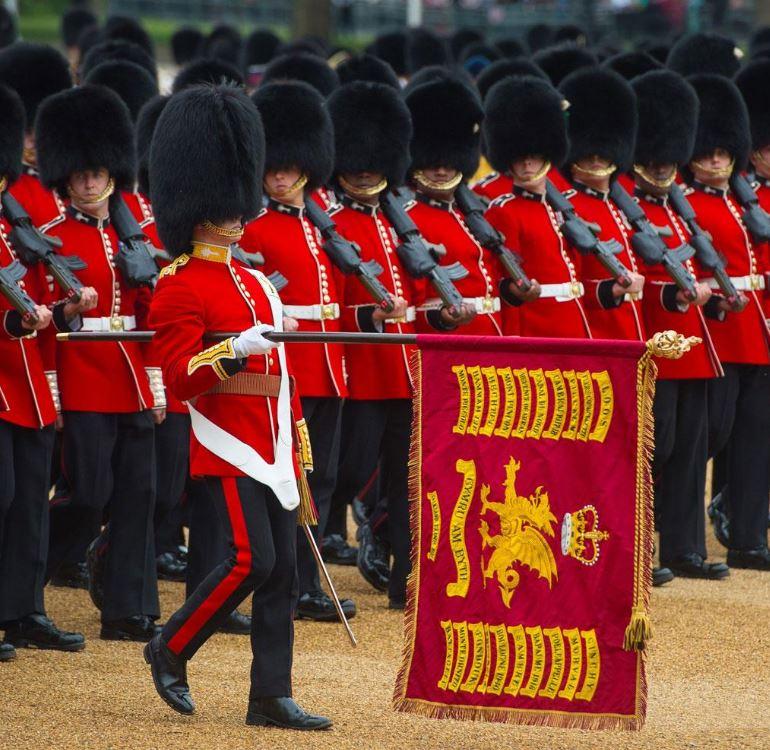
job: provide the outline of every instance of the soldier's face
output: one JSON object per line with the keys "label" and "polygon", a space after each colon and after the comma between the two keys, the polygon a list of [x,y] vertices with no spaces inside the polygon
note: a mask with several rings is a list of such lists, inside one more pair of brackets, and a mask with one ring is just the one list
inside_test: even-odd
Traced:
{"label": "soldier's face", "polygon": [[433,182],[442,183],[451,181],[457,176],[458,172],[455,168],[445,166],[426,168],[422,170],[424,176],[429,180]]}
{"label": "soldier's face", "polygon": [[574,163],[573,168],[573,176],[579,181],[596,190],[605,191],[609,188],[610,174],[607,174],[608,170],[613,166],[611,161],[599,155],[595,154],[584,157]]}
{"label": "soldier's face", "polygon": [[103,168],[96,170],[85,170],[74,172],[71,176],[69,182],[69,186],[72,192],[78,197],[81,202],[87,204],[106,190],[110,177],[109,172]]}
{"label": "soldier's face", "polygon": [[[669,163],[665,164],[657,164],[651,163],[644,166],[644,175],[636,174],[636,181],[645,192],[659,196],[665,195],[669,192],[670,186],[665,184],[674,177],[678,165]],[[649,176],[650,180],[644,178]]]}
{"label": "soldier's face", "polygon": [[730,169],[733,159],[730,153],[724,149],[719,148],[709,154],[703,155],[694,160],[689,164],[694,177],[698,182],[715,187],[724,187],[728,182],[730,173]]}
{"label": "soldier's face", "polygon": [[342,175],[345,181],[355,188],[364,190],[379,185],[383,180],[383,174],[372,172],[362,172],[360,173],[352,174],[346,173]]}
{"label": "soldier's face", "polygon": [[547,176],[540,176],[546,164],[546,160],[540,155],[530,155],[514,162],[511,168],[512,176],[515,182],[531,189],[538,187],[545,182]]}
{"label": "soldier's face", "polygon": [[757,173],[761,176],[766,177],[770,177],[770,144],[760,149],[759,149],[752,154],[751,160]]}
{"label": "soldier's face", "polygon": [[302,173],[299,169],[294,167],[266,172],[264,178],[264,184],[268,193],[279,195],[284,193],[296,183],[300,178]]}

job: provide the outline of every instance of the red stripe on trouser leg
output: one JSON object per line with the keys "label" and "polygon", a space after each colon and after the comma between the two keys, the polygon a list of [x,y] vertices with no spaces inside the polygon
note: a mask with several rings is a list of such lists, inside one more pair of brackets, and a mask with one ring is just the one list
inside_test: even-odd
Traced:
{"label": "red stripe on trouser leg", "polygon": [[221,481],[236,550],[236,562],[234,567],[184,623],[168,643],[168,648],[175,654],[181,653],[191,640],[222,606],[249,574],[252,564],[250,543],[237,489],[235,478],[223,477]]}

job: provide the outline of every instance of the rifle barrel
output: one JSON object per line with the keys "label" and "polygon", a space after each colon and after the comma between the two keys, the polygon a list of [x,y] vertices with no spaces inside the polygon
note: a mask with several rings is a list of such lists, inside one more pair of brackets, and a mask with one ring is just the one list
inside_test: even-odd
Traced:
{"label": "rifle barrel", "polygon": [[[407,345],[417,343],[417,334],[407,334],[342,332],[326,333],[300,332],[276,332],[262,334],[272,341],[283,343],[319,343]],[[56,337],[58,341],[82,342],[89,341],[132,341],[142,343],[150,342],[155,331],[121,331],[115,332],[86,331],[70,333],[59,333]],[[232,337],[237,337],[240,332],[209,332],[203,337],[208,341],[220,341]]]}

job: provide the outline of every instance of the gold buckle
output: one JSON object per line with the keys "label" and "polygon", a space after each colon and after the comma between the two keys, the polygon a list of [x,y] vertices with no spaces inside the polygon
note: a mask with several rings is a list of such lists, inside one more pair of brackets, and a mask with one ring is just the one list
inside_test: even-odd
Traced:
{"label": "gold buckle", "polygon": [[750,285],[751,289],[755,291],[761,289],[760,277],[755,274],[751,274],[749,278],[750,278]]}
{"label": "gold buckle", "polygon": [[325,304],[321,306],[321,316],[322,320],[329,320],[335,318],[335,309],[333,304]]}
{"label": "gold buckle", "polygon": [[483,312],[488,313],[494,311],[494,300],[490,297],[484,297],[482,301],[482,308]]}
{"label": "gold buckle", "polygon": [[406,319],[406,315],[394,318],[390,318],[386,320],[386,323],[395,324],[402,324],[407,322]]}
{"label": "gold buckle", "polygon": [[570,297],[577,298],[581,296],[581,286],[580,282],[572,282],[570,285]]}
{"label": "gold buckle", "polygon": [[124,331],[124,321],[122,317],[118,316],[114,316],[110,318],[110,331],[115,332]]}

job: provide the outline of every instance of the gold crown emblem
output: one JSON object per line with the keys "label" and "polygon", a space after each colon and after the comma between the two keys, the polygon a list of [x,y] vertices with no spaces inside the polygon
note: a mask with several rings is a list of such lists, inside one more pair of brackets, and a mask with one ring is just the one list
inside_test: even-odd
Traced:
{"label": "gold crown emblem", "polygon": [[582,564],[590,566],[595,565],[598,560],[600,552],[600,542],[607,540],[610,536],[609,532],[599,529],[599,518],[597,509],[592,505],[587,505],[575,512],[565,514],[562,522],[561,535],[561,551],[564,556],[571,556]]}

